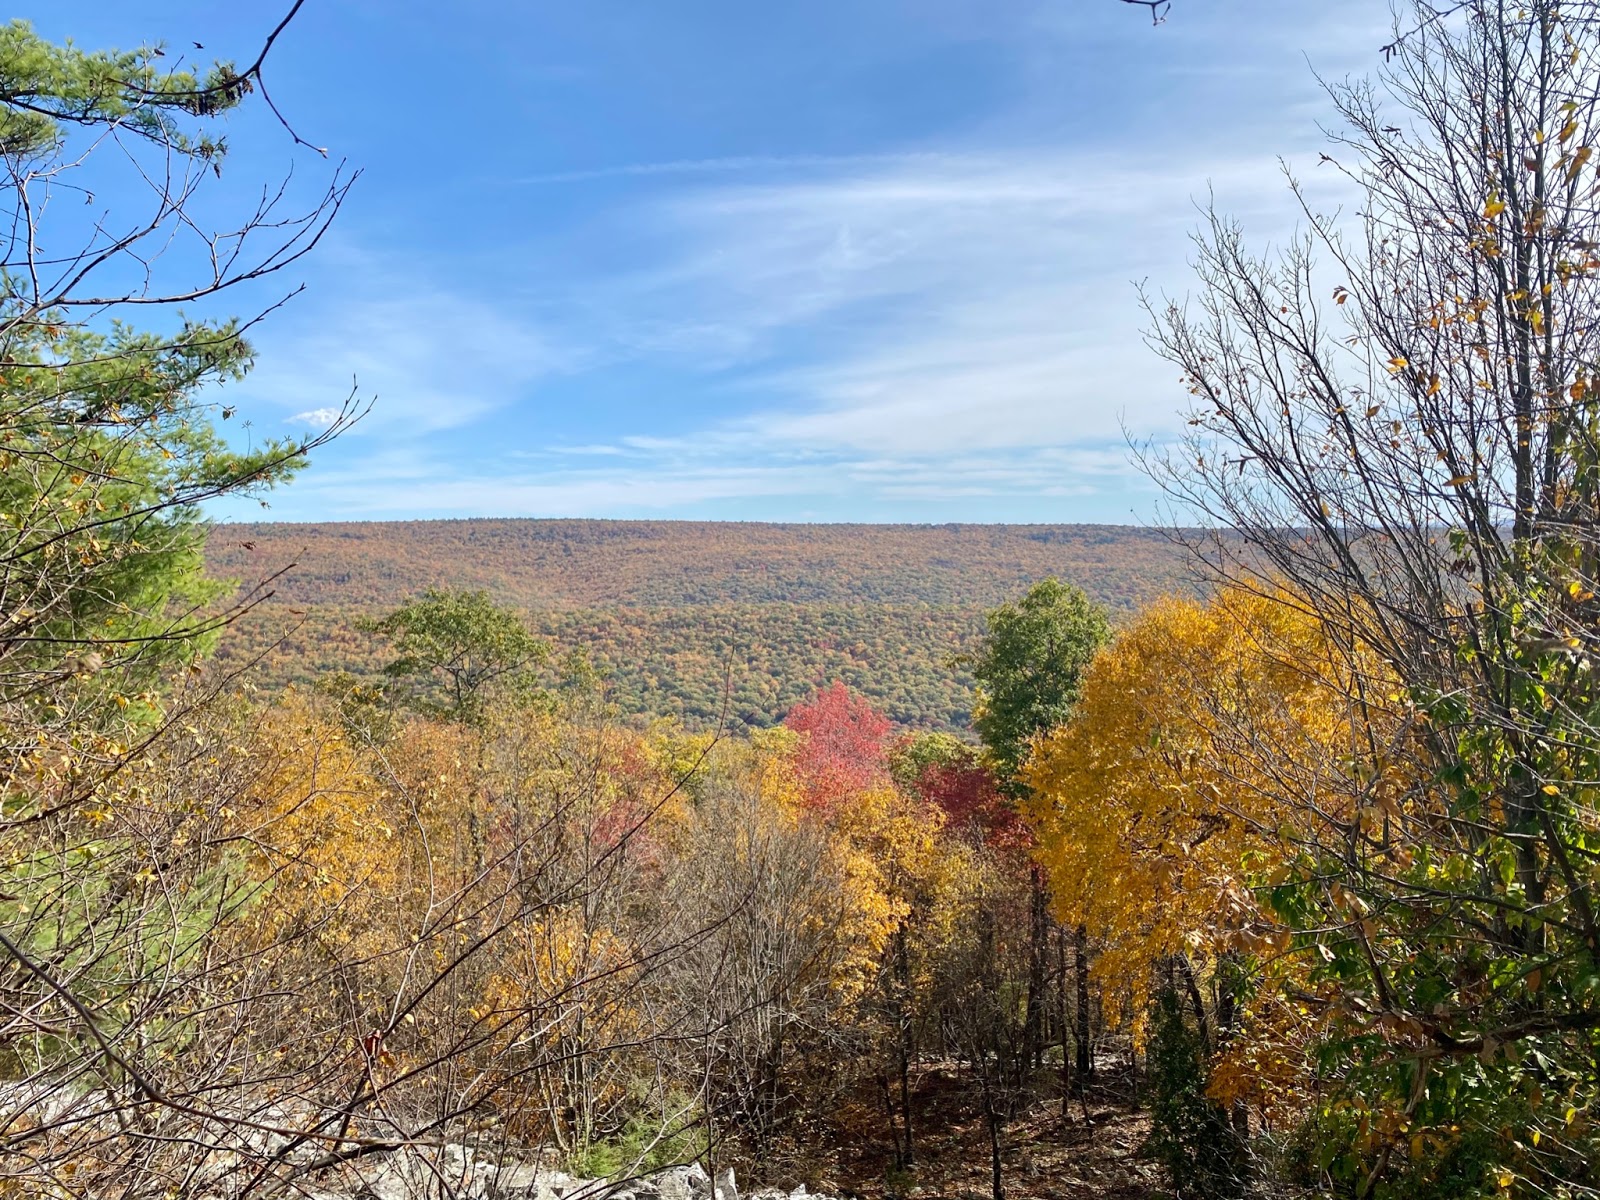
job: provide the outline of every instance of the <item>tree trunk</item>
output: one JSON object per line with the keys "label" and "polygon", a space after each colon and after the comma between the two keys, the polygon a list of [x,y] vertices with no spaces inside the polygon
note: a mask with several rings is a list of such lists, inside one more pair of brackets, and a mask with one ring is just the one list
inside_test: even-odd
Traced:
{"label": "tree trunk", "polygon": [[1048,895],[1042,868],[1036,863],[1030,869],[1030,943],[1029,970],[1023,1042],[1023,1069],[1030,1072],[1038,1068],[1042,1061],[1046,979],[1046,960],[1049,930],[1048,911]]}
{"label": "tree trunk", "polygon": [[897,980],[896,1009],[901,1120],[904,1137],[902,1166],[908,1169],[915,1165],[915,1156],[912,1109],[909,1082],[909,1065],[914,1053],[910,1007],[910,994],[911,988],[909,954],[905,929],[896,932],[895,968]]}
{"label": "tree trunk", "polygon": [[992,1200],[1004,1200],[1001,1146],[1001,1116],[994,1099],[993,1091],[986,1064],[983,1080],[983,1095],[986,1120],[990,1137]]}
{"label": "tree trunk", "polygon": [[[1222,955],[1216,975],[1216,1033],[1218,1048],[1225,1046],[1235,1032],[1238,1022],[1238,955],[1232,952]],[[1231,1123],[1242,1144],[1249,1141],[1249,1118],[1247,1108],[1243,1102],[1235,1102],[1230,1113]]]}
{"label": "tree trunk", "polygon": [[1094,1068],[1091,1034],[1091,1019],[1087,933],[1086,928],[1080,924],[1075,931],[1076,1040],[1076,1066],[1079,1078],[1078,1087],[1086,1087]]}
{"label": "tree trunk", "polygon": [[1069,1026],[1067,1007],[1068,981],[1067,948],[1067,931],[1065,926],[1056,926],[1057,974],[1056,1000],[1057,1004],[1057,1023],[1061,1048],[1060,1084],[1061,1098],[1061,1114],[1064,1121],[1068,1117],[1073,1086],[1072,1063],[1068,1048]]}
{"label": "tree trunk", "polygon": [[893,1150],[893,1160],[897,1168],[905,1168],[907,1164],[895,1108],[887,1076],[880,1072],[878,1080],[882,1094]]}
{"label": "tree trunk", "polygon": [[1193,1007],[1203,1055],[1209,1057],[1213,1050],[1209,1018],[1192,964],[1186,954],[1178,954],[1175,960],[1177,971],[1182,981],[1184,989]]}

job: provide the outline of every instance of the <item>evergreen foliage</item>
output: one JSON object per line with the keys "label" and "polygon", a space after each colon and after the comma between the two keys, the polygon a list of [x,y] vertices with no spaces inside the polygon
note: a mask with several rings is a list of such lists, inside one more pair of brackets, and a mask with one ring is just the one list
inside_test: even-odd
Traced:
{"label": "evergreen foliage", "polygon": [[1185,1018],[1177,991],[1169,986],[1157,998],[1147,1054],[1152,1129],[1147,1148],[1165,1167],[1176,1200],[1236,1200],[1245,1193],[1245,1163],[1242,1147],[1224,1108],[1207,1095],[1208,1072],[1205,1049],[1200,1035]]}

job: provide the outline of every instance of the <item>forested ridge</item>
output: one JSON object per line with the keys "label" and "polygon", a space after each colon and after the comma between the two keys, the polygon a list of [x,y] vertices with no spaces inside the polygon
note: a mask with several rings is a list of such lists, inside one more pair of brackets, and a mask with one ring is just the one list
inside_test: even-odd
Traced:
{"label": "forested ridge", "polygon": [[276,599],[295,605],[335,603],[381,610],[431,586],[488,588],[505,603],[522,608],[676,607],[681,605],[778,603],[918,605],[981,608],[999,603],[1039,579],[1053,575],[1077,580],[1096,600],[1118,611],[1185,585],[1189,577],[1180,547],[1163,531],[1132,526],[1074,525],[875,525],[727,522],[472,519],[413,522],[224,524],[214,528],[207,542],[207,567],[217,576],[249,581],[292,564],[294,569],[273,584]]}
{"label": "forested ridge", "polygon": [[[1290,179],[1305,224],[1297,237],[1258,253],[1234,219],[1209,210],[1195,239],[1193,299],[1146,299],[1149,344],[1188,390],[1176,436],[1134,450],[1138,463],[1199,529],[1177,535],[1083,526],[790,526],[569,521],[210,527],[205,505],[282,488],[367,412],[357,395],[296,438],[230,436],[256,317],[162,318],[270,278],[318,246],[351,183],[266,98],[269,53],[297,2],[250,61],[189,68],[157,47],[101,52],[0,25],[0,158],[13,221],[0,292],[0,1196],[73,1200],[714,1200],[870,1197],[874,1200],[1600,1200],[1600,156],[1600,2],[1404,4],[1373,77],[1329,84],[1330,154],[1362,203],[1327,215]],[[319,173],[309,191],[271,185],[210,233],[210,188],[232,168],[219,122],[258,101]],[[153,214],[112,236],[87,184]]]}
{"label": "forested ridge", "polygon": [[606,678],[609,696],[623,712],[638,717],[673,716],[699,728],[721,722],[770,726],[814,688],[842,679],[906,726],[957,730],[970,726],[971,680],[957,661],[981,630],[982,612],[1043,577],[1070,578],[1114,612],[1124,613],[1165,592],[1192,590],[1195,578],[1172,534],[1130,526],[846,525],[561,520],[462,520],[419,522],[219,525],[207,538],[207,566],[212,576],[245,582],[271,578],[271,598],[229,628],[217,651],[223,667],[256,660],[265,683],[308,682],[336,669],[370,680],[382,666],[382,642],[358,631],[359,618],[388,610],[430,586],[479,587],[526,613],[531,626],[561,647],[586,650]]}

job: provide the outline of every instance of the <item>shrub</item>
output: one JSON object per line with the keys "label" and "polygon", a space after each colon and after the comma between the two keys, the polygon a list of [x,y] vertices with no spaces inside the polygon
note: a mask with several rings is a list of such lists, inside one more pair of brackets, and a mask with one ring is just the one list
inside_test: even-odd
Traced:
{"label": "shrub", "polygon": [[1227,1111],[1206,1095],[1208,1075],[1203,1045],[1197,1032],[1186,1022],[1177,994],[1170,988],[1158,997],[1148,1055],[1152,1128],[1147,1150],[1166,1167],[1174,1194],[1181,1200],[1230,1200],[1243,1195],[1246,1177],[1245,1147],[1231,1125]]}

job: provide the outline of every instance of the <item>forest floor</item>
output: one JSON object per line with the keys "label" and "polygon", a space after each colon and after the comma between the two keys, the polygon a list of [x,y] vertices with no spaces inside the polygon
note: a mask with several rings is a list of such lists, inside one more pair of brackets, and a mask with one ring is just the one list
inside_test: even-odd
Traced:
{"label": "forest floor", "polygon": [[[929,1066],[915,1077],[916,1167],[911,1173],[897,1170],[883,1104],[850,1103],[842,1107],[830,1123],[788,1154],[789,1185],[803,1179],[812,1191],[867,1200],[991,1200],[991,1157],[988,1130],[969,1075],[952,1066]],[[1128,1069],[1101,1072],[1084,1098],[1073,1098],[1064,1110],[1060,1097],[1039,1101],[1019,1111],[1006,1126],[1002,1149],[1002,1177],[1006,1200],[1150,1200],[1165,1195],[1162,1169],[1141,1152],[1149,1131],[1149,1115],[1133,1103],[1135,1082]]]}

